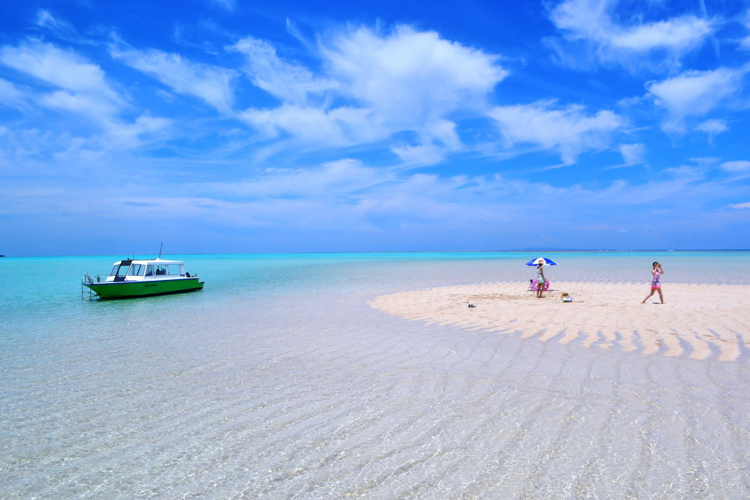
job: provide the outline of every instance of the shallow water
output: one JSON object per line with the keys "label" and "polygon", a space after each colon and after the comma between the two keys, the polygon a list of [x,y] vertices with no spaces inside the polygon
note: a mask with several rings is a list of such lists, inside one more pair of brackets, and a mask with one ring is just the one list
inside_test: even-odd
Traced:
{"label": "shallow water", "polygon": [[[83,272],[107,272],[115,257],[0,259],[0,489],[4,498],[94,497],[323,498],[357,496],[372,498],[535,497],[668,497],[721,498],[749,496],[750,391],[747,353],[734,363],[651,356],[543,342],[539,340],[404,321],[371,309],[366,303],[378,294],[440,285],[530,279],[534,272],[522,265],[536,254],[396,254],[185,256],[188,271],[197,272],[207,283],[200,293],[113,302],[81,301],[78,283]],[[663,262],[666,296],[670,282],[750,284],[749,253],[673,253],[549,253],[560,265],[546,271],[551,279],[600,282],[643,282],[647,292],[651,261]]]}

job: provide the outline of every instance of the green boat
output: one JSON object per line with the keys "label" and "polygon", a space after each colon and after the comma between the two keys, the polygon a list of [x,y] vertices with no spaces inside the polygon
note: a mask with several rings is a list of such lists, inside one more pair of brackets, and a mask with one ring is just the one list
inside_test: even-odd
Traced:
{"label": "green boat", "polygon": [[95,277],[85,274],[82,281],[82,299],[99,298],[103,300],[133,298],[182,293],[202,290],[204,282],[199,281],[198,276],[186,272],[183,261],[158,259],[140,260],[125,259],[114,263],[109,275],[103,277],[97,274]]}

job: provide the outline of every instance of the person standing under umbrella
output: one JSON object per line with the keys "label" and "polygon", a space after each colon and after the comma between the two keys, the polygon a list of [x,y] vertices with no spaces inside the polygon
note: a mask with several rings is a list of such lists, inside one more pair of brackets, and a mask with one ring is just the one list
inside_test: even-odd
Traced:
{"label": "person standing under umbrella", "polygon": [[544,276],[543,269],[544,262],[542,261],[537,264],[537,298],[543,298],[543,292],[546,284],[546,280]]}
{"label": "person standing under umbrella", "polygon": [[[540,258],[533,259],[526,263],[526,266],[537,266],[537,283],[536,288],[537,294],[537,298],[543,298],[543,291],[549,287],[542,268],[544,264],[553,266],[557,265],[557,263],[548,258],[538,257]],[[533,280],[530,280],[529,290],[534,290],[533,285],[532,287]]]}

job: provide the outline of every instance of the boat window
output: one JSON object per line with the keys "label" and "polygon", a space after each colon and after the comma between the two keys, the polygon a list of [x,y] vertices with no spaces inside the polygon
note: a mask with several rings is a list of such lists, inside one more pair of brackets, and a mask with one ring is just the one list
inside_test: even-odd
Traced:
{"label": "boat window", "polygon": [[168,274],[171,276],[179,276],[182,274],[181,271],[180,267],[182,267],[178,264],[171,264],[167,266],[168,268]]}
{"label": "boat window", "polygon": [[154,276],[154,272],[153,265],[148,265],[146,268],[146,272],[145,276]]}
{"label": "boat window", "polygon": [[155,268],[154,274],[157,275],[166,275],[167,273],[167,266],[165,265],[156,265]]}
{"label": "boat window", "polygon": [[122,277],[126,276],[128,270],[130,266],[128,265],[121,265],[118,270],[117,272],[117,276]]}
{"label": "boat window", "polygon": [[109,274],[109,276],[115,276],[119,267],[119,263],[113,266]]}
{"label": "boat window", "polygon": [[140,276],[143,274],[144,266],[140,264],[132,264],[129,271],[128,272],[128,276]]}

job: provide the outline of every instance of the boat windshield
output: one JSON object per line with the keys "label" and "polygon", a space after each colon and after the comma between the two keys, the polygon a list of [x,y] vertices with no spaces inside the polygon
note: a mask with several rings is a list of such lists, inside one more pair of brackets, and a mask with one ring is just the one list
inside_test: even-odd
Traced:
{"label": "boat windshield", "polygon": [[117,275],[118,277],[122,277],[126,276],[128,270],[130,266],[129,264],[124,264],[126,265],[120,265],[119,270],[118,268]]}
{"label": "boat windshield", "polygon": [[118,268],[119,268],[119,264],[115,264],[112,268],[109,274],[109,276],[116,276]]}

